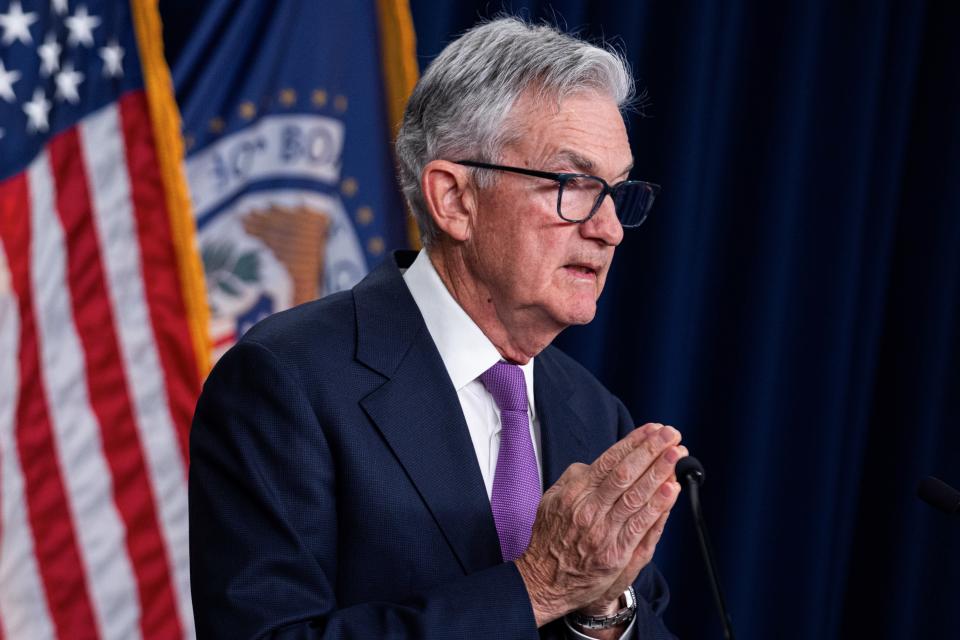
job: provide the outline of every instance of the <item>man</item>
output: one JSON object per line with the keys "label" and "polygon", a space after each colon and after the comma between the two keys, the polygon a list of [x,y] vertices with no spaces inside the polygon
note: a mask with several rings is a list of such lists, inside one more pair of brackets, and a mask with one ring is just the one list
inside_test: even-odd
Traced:
{"label": "man", "polygon": [[200,637],[391,638],[670,638],[661,618],[667,599],[666,584],[650,561],[679,488],[672,467],[686,452],[675,429],[652,423],[635,430],[625,407],[581,367],[549,344],[565,326],[590,322],[623,227],[642,223],[657,187],[625,181],[633,162],[620,109],[632,97],[632,79],[618,56],[548,28],[503,18],[476,27],[448,46],[428,68],[410,100],[397,144],[402,185],[421,230],[425,251],[388,260],[353,289],[262,321],[221,360],[204,387],[191,436],[190,518],[194,608]]}

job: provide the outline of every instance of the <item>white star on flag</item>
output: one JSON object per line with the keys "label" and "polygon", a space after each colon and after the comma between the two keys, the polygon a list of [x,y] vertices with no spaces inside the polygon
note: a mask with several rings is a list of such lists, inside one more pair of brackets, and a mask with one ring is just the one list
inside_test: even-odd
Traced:
{"label": "white star on flag", "polygon": [[72,63],[68,62],[60,73],[55,77],[56,91],[56,98],[75,104],[80,101],[78,90],[79,84],[84,80],[84,74],[73,69]]}
{"label": "white star on flag", "polygon": [[41,65],[40,72],[42,76],[47,77],[60,69],[59,58],[62,48],[53,33],[49,33],[46,37],[43,44],[38,47],[37,52],[41,59]]}
{"label": "white star on flag", "polygon": [[4,14],[0,14],[0,25],[3,29],[2,44],[9,45],[15,41],[19,41],[24,44],[31,44],[33,41],[30,33],[29,28],[37,19],[37,14],[32,12],[24,14],[19,0],[14,0],[10,5],[8,12]]}
{"label": "white star on flag", "polygon": [[23,105],[23,110],[28,117],[27,132],[45,132],[49,129],[48,115],[52,105],[46,97],[42,88],[39,87],[35,89],[32,100]]}
{"label": "white star on flag", "polygon": [[54,12],[58,15],[65,15],[68,11],[67,0],[51,0],[51,5]]}
{"label": "white star on flag", "polygon": [[89,47],[93,45],[93,29],[97,27],[102,22],[99,17],[89,15],[85,5],[79,5],[75,13],[64,20],[69,32],[67,43],[72,46],[79,44]]}
{"label": "white star on flag", "polygon": [[6,70],[3,61],[0,59],[0,97],[9,102],[14,102],[16,98],[12,85],[21,77],[21,73],[16,70]]}
{"label": "white star on flag", "polygon": [[100,48],[99,52],[104,64],[103,75],[107,77],[123,77],[122,61],[124,54],[124,49],[117,43],[116,39],[111,39],[106,47]]}

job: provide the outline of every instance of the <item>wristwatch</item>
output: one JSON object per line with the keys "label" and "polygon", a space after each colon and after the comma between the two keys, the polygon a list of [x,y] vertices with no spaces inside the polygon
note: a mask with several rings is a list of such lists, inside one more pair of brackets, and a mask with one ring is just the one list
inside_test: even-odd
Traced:
{"label": "wristwatch", "polygon": [[570,613],[567,617],[569,621],[585,629],[589,629],[593,630],[610,628],[624,623],[632,619],[635,614],[637,607],[637,603],[635,593],[632,586],[625,591],[621,597],[621,602],[624,606],[620,610],[613,614],[605,616],[590,616],[574,612]]}

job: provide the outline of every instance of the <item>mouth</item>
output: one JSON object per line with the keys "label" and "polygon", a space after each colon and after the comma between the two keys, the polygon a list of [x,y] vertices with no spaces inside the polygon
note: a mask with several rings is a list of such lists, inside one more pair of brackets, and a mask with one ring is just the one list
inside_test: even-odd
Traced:
{"label": "mouth", "polygon": [[565,271],[576,278],[591,281],[596,281],[600,271],[600,266],[595,264],[587,263],[572,263],[564,266]]}

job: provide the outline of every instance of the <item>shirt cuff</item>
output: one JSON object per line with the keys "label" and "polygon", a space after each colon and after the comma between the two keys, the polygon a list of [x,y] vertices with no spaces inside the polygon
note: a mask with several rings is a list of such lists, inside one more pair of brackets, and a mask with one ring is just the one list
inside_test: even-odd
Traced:
{"label": "shirt cuff", "polygon": [[[568,619],[564,615],[564,621],[567,631],[567,638],[570,640],[595,640],[595,639],[576,630],[570,623]],[[635,613],[628,626],[624,631],[619,638],[619,640],[626,640],[631,637],[632,637],[637,617],[636,613]]]}

